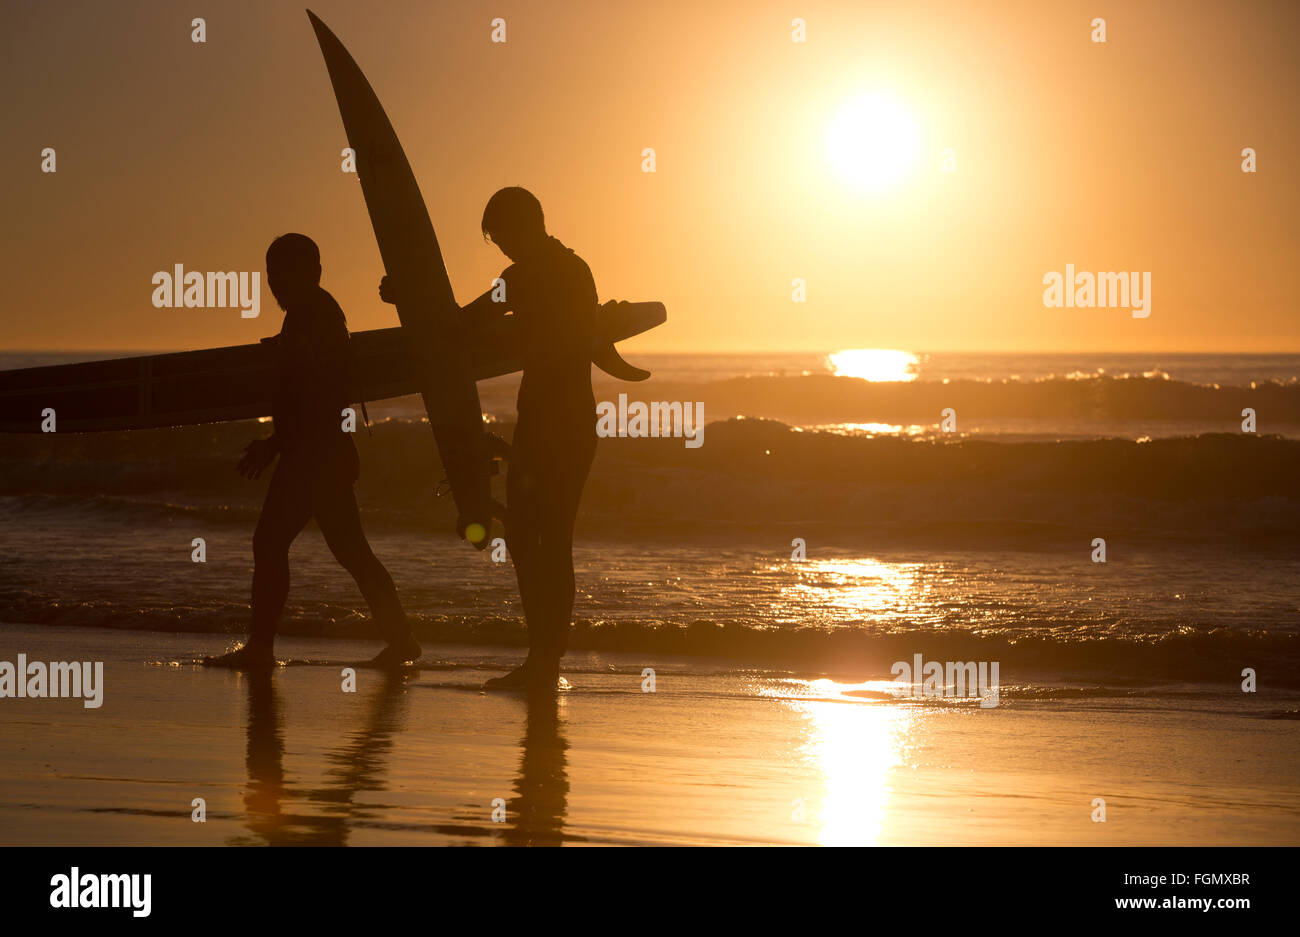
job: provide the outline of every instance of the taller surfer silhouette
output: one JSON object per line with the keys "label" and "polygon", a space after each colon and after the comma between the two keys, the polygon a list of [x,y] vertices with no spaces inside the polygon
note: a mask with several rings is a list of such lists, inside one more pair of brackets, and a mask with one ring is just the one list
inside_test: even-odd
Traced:
{"label": "taller surfer silhouette", "polygon": [[[577,510],[596,449],[595,408],[590,371],[597,326],[597,292],[589,266],[571,250],[546,232],[542,205],[528,190],[511,186],[493,194],[482,215],[482,231],[513,263],[500,275],[505,284],[504,302],[490,290],[462,308],[470,322],[483,324],[510,311],[518,321],[523,359],[523,374],[517,398],[518,417],[510,453],[507,481],[506,538],[517,576],[529,639],[529,655],[523,664],[508,674],[486,682],[492,688],[554,691],[559,681],[559,664],[567,645],[575,594],[572,546]],[[395,302],[401,286],[384,277],[379,292],[384,301]]]}
{"label": "taller surfer silhouette", "polygon": [[348,405],[351,386],[351,352],[344,314],[330,293],[320,287],[321,267],[318,246],[303,234],[287,234],[273,240],[266,254],[267,283],[285,315],[281,332],[272,340],[277,362],[277,381],[273,401],[274,435],[251,442],[238,466],[241,475],[255,479],[279,456],[253,539],[254,563],[251,636],[242,648],[204,661],[208,665],[253,668],[273,665],[273,642],[289,589],[288,548],[309,521],[314,517],[334,557],[354,577],[387,644],[370,664],[390,668],[418,658],[421,648],[413,638],[391,577],[372,551],[363,532],[353,486],[359,474],[358,455],[350,433],[343,431],[342,411]]}

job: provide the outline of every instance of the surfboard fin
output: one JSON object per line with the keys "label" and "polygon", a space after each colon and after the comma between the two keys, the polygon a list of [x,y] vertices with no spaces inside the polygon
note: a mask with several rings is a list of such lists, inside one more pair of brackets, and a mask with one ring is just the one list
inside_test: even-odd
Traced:
{"label": "surfboard fin", "polygon": [[613,342],[609,342],[598,348],[592,356],[592,361],[603,371],[611,376],[625,381],[634,382],[644,381],[652,375],[649,371],[630,364],[620,355]]}
{"label": "surfboard fin", "polygon": [[[604,372],[618,379],[631,382],[646,381],[651,375],[649,371],[635,366],[624,360],[614,345],[617,341],[660,324],[666,320],[666,311],[662,303],[632,303],[610,300],[599,307],[597,318],[599,336],[591,361]],[[627,313],[635,313],[643,322],[642,328],[626,329]],[[619,324],[619,311],[623,313],[623,326]]]}

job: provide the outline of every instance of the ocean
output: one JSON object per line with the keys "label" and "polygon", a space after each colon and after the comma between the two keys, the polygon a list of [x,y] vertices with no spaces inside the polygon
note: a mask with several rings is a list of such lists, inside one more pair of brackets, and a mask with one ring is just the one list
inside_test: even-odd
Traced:
{"label": "ocean", "polygon": [[[595,377],[596,398],[703,403],[704,444],[695,450],[676,437],[602,439],[578,524],[575,649],[677,654],[720,666],[864,680],[889,678],[891,664],[920,653],[933,660],[995,660],[1028,695],[1169,695],[1194,687],[1239,695],[1245,669],[1289,693],[1276,712],[1294,719],[1300,684],[1300,355],[987,355],[867,351],[824,354],[699,355],[627,354],[655,375],[642,385]],[[243,446],[266,427],[236,423],[125,433],[11,436],[0,442],[0,622],[240,634],[247,625],[252,533],[266,479],[247,483],[233,471]],[[372,427],[357,434],[363,468],[357,494],[375,551],[392,573],[417,634],[428,645],[523,646],[524,637],[513,573],[501,550],[477,553],[453,538],[450,499],[437,497],[440,468],[416,399],[371,404]],[[283,632],[303,636],[372,638],[362,599],[310,526],[293,549],[293,583]],[[517,377],[482,383],[484,415],[509,436]],[[70,353],[0,354],[0,368],[34,366],[98,356]],[[191,561],[194,538],[205,541],[206,562]],[[1243,432],[1245,409],[1255,411],[1256,432]],[[956,426],[940,428],[947,408]]]}

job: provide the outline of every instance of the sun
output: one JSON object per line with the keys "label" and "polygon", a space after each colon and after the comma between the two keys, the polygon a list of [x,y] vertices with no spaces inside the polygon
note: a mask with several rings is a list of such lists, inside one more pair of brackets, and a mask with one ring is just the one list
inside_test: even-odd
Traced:
{"label": "sun", "polygon": [[920,363],[916,355],[902,350],[884,349],[846,349],[829,354],[829,363],[835,376],[852,377],[874,382],[908,382],[916,380]]}
{"label": "sun", "polygon": [[831,125],[829,135],[829,151],[831,163],[842,177],[856,188],[869,191],[878,191],[889,187],[905,176],[915,162],[918,146],[918,133],[916,123],[907,108],[892,96],[881,92],[873,92],[854,99],[838,113]]}

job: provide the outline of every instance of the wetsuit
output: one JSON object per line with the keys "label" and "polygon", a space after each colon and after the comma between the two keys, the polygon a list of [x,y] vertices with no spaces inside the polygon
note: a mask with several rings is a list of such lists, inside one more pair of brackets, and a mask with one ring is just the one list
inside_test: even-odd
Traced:
{"label": "wetsuit", "polygon": [[506,304],[518,321],[523,352],[523,374],[517,400],[518,415],[507,477],[507,542],[516,571],[528,629],[530,651],[558,657],[565,651],[571,622],[575,591],[572,549],[574,528],[580,500],[596,449],[595,405],[591,384],[590,366],[596,327],[597,293],[588,264],[552,236],[537,254],[512,265],[501,275],[506,285]]}
{"label": "wetsuit", "polygon": [[289,589],[288,551],[294,539],[314,516],[332,554],[357,582],[381,634],[390,643],[409,638],[409,628],[391,577],[374,555],[363,532],[353,489],[360,468],[352,435],[342,430],[342,410],[350,404],[351,356],[348,332],[342,310],[328,292],[320,288],[307,302],[286,312],[281,332],[276,338],[277,380],[273,401],[273,418],[279,455],[254,536],[253,548],[255,564],[252,592],[252,643],[272,643]]}

